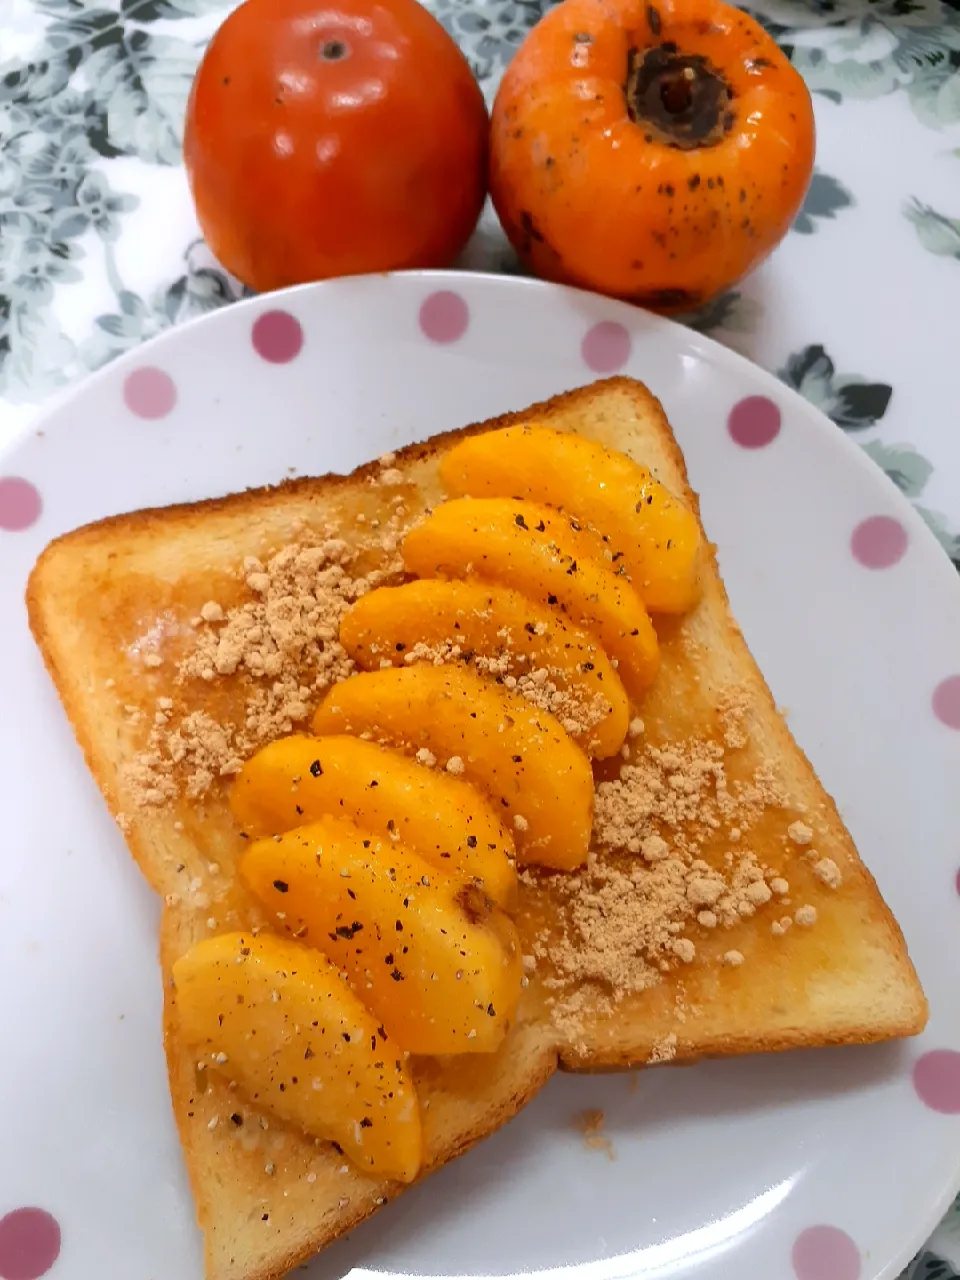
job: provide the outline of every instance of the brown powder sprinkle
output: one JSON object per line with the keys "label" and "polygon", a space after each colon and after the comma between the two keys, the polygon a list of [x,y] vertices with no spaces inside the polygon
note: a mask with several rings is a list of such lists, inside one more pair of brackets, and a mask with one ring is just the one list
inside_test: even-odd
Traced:
{"label": "brown powder sprinkle", "polygon": [[813,838],[814,833],[808,825],[798,820],[791,823],[787,829],[787,834],[791,841],[798,845],[803,846],[809,845]]}
{"label": "brown powder sprinkle", "polygon": [[783,805],[786,799],[769,765],[760,765],[749,783],[728,784],[724,763],[724,750],[719,744],[698,739],[664,748],[646,746],[630,763],[621,767],[619,778],[598,784],[594,828],[599,845],[608,848],[624,848],[633,853],[639,852],[645,836],[659,834],[656,823],[675,829],[692,823],[701,836],[735,820],[739,833],[747,830],[769,805]]}
{"label": "brown powder sprinkle", "polygon": [[616,1153],[612,1142],[605,1132],[605,1115],[602,1109],[591,1109],[578,1113],[574,1118],[574,1126],[581,1133],[584,1146],[591,1150],[603,1152],[612,1161],[616,1160]]}
{"label": "brown powder sprinkle", "polygon": [[734,686],[725,690],[719,699],[717,708],[722,728],[724,745],[732,751],[747,746],[748,738],[745,726],[745,721],[751,706],[750,696],[742,686]]}
{"label": "brown powder sprinkle", "polygon": [[244,682],[246,698],[242,723],[219,723],[204,711],[194,711],[175,721],[170,698],[158,699],[154,724],[144,750],[124,769],[139,804],[160,806],[183,792],[190,798],[202,798],[217,778],[237,774],[244,759],[263,744],[291,731],[306,719],[322,692],[351,673],[353,665],[337,639],[340,620],[349,606],[371,588],[399,575],[399,561],[360,577],[351,573],[352,553],[344,541],[331,537],[312,540],[309,536],[261,561],[250,556],[244,561],[240,575],[253,598],[225,612],[216,601],[207,601],[194,623],[197,630],[196,644],[177,667],[177,684],[184,689],[197,680],[209,685],[221,678],[237,677]]}
{"label": "brown powder sprinkle", "polygon": [[504,686],[514,690],[539,709],[549,712],[559,720],[566,731],[574,736],[581,736],[600,723],[609,710],[609,705],[602,695],[596,694],[589,698],[583,698],[577,686],[563,687],[563,673],[556,668],[541,668],[516,677],[508,675],[504,679]]}
{"label": "brown powder sprinkle", "polygon": [[824,857],[817,860],[813,867],[813,873],[823,884],[832,889],[838,889],[842,883],[842,875],[836,862],[832,858]]}
{"label": "brown powder sprinkle", "polygon": [[[541,939],[535,946],[535,956],[548,959],[557,976],[544,978],[544,986],[552,990],[587,984],[614,993],[615,998],[656,986],[664,972],[696,960],[696,942],[685,935],[687,927],[730,928],[756,913],[759,888],[765,889],[764,870],[753,853],[744,849],[723,875],[675,845],[667,857],[647,866],[637,865],[617,855],[590,854],[585,871],[556,887],[566,906],[567,932],[559,938]],[[707,921],[700,921],[703,886],[708,884],[714,901]],[[573,1012],[566,1001],[560,1001],[557,1018],[563,1019]]]}
{"label": "brown powder sprinkle", "polygon": [[[730,929],[774,900],[773,885],[785,885],[777,869],[764,866],[749,847],[748,833],[767,809],[785,805],[785,796],[768,764],[762,764],[743,780],[728,779],[723,745],[695,738],[666,747],[639,745],[631,762],[620,766],[618,776],[596,786],[593,850],[582,873],[554,883],[563,911],[564,930],[559,936],[544,934],[535,941],[534,953],[549,966],[542,986],[558,993],[553,1006],[553,1021],[575,1041],[585,1037],[583,1016],[612,1009],[621,998],[659,984],[664,974],[697,962],[697,930]],[[730,840],[719,867],[706,862],[700,854],[708,842],[714,847],[735,829],[739,839]],[[589,991],[596,1009],[578,998],[582,991]]]}

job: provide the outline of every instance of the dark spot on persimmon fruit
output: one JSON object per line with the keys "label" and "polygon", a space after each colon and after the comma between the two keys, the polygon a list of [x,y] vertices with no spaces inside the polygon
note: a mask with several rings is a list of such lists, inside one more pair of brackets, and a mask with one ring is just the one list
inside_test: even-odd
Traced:
{"label": "dark spot on persimmon fruit", "polygon": [[525,235],[529,240],[534,240],[540,243],[545,243],[545,238],[536,223],[532,214],[525,210],[521,212],[520,220],[522,228]]}

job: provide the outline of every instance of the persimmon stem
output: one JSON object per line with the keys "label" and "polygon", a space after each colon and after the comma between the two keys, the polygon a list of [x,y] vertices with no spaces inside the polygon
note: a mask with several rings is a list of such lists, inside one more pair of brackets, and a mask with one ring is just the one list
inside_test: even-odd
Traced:
{"label": "persimmon stem", "polygon": [[680,114],[689,110],[692,104],[692,95],[690,83],[683,75],[672,77],[661,82],[660,91],[661,100],[666,110],[673,115]]}
{"label": "persimmon stem", "polygon": [[708,147],[719,143],[732,127],[735,119],[732,103],[732,93],[723,74],[701,55],[681,53],[675,44],[668,42],[644,50],[630,49],[624,88],[628,112],[632,120],[660,141],[683,150]]}
{"label": "persimmon stem", "polygon": [[345,41],[338,39],[326,40],[321,46],[320,51],[320,57],[325,61],[333,62],[342,60],[349,56],[351,51],[349,46]]}

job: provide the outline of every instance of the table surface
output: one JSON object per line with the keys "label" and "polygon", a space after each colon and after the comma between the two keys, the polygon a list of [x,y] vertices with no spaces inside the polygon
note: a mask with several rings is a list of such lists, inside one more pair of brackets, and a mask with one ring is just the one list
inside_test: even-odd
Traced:
{"label": "table surface", "polygon": [[[766,0],[758,16],[800,69],[814,95],[818,134],[817,167],[805,205],[786,241],[763,269],[687,321],[779,375],[847,431],[913,503],[960,569],[960,0]],[[210,35],[233,5],[223,0],[0,0],[0,450],[26,427],[48,396],[150,336],[240,298],[244,291],[217,266],[198,235],[180,157],[181,125],[192,73]],[[546,7],[542,0],[431,0],[430,6],[467,54],[489,98],[512,52]],[[905,1275],[910,1280],[960,1280],[960,1199]],[[475,269],[519,270],[489,208],[460,265]]]}

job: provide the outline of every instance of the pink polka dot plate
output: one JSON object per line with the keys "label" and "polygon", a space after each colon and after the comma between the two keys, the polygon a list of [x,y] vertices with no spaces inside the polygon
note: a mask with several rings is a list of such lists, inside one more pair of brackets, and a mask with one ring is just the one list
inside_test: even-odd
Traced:
{"label": "pink polka dot plate", "polygon": [[[201,1280],[200,1245],[169,1106],[161,1044],[156,907],[87,773],[28,633],[22,599],[27,572],[47,540],[80,524],[122,510],[206,497],[307,472],[342,470],[411,440],[524,405],[615,371],[640,376],[662,400],[684,450],[738,619],[765,675],[900,921],[932,1006],[929,1030],[913,1043],[720,1063],[630,1077],[556,1079],[517,1121],[322,1256],[313,1275],[515,1276],[532,1271],[559,1280],[668,1276],[704,1280],[891,1280],[936,1222],[960,1180],[960,585],[934,538],[886,479],[830,422],[775,379],[698,334],[616,303],[531,282],[451,273],[334,282],[233,306],[133,351],[78,387],[0,459],[0,613],[5,625],[0,681],[0,807],[5,821],[0,873],[0,1099],[0,1280]],[[603,1108],[615,1158],[585,1147],[572,1120],[586,1108]]]}

